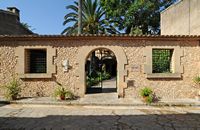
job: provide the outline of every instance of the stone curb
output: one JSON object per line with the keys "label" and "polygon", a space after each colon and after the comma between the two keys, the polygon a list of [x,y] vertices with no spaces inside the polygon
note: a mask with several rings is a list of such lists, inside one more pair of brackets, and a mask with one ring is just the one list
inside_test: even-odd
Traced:
{"label": "stone curb", "polygon": [[143,103],[126,104],[120,103],[119,104],[115,103],[111,104],[103,103],[88,103],[72,102],[60,102],[62,101],[54,102],[28,102],[12,101],[0,101],[0,104],[13,104],[30,105],[51,105],[66,106],[66,105],[69,106],[128,106],[126,107],[131,106],[153,106],[157,107],[156,106],[160,107],[165,106],[174,107],[172,106],[176,107],[174,106],[181,107],[200,107],[200,102],[198,103],[188,103],[172,102],[168,103],[170,102],[161,102],[149,104]]}

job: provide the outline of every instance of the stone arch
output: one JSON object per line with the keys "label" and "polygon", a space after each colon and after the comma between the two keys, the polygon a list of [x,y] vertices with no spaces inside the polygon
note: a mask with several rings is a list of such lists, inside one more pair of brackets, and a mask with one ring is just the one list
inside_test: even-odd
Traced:
{"label": "stone arch", "polygon": [[78,91],[79,89],[79,96],[83,97],[85,95],[86,91],[86,82],[85,75],[86,77],[85,70],[85,65],[86,59],[91,52],[100,48],[104,48],[109,50],[113,52],[114,53],[117,60],[117,89],[118,97],[124,97],[124,88],[128,87],[125,81],[125,76],[127,76],[127,72],[125,68],[125,65],[127,65],[127,58],[122,48],[118,46],[82,46],[79,51],[77,56],[77,60],[76,65],[77,63],[78,67],[76,74],[78,78],[79,76],[78,82],[77,80],[76,87]]}

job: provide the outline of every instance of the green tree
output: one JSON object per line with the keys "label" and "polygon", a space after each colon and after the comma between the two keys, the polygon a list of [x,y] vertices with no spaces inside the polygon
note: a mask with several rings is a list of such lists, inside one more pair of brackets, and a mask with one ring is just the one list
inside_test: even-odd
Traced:
{"label": "green tree", "polygon": [[101,0],[101,5],[106,12],[106,18],[114,24],[118,29],[118,30],[123,31],[127,34],[159,34],[160,32],[160,12],[167,7],[175,2],[177,0]]}
{"label": "green tree", "polygon": [[[83,0],[82,3],[82,33],[87,34],[94,34],[113,33],[117,33],[116,29],[105,19],[105,12],[100,5],[99,0]],[[70,5],[65,8],[67,9],[73,11],[65,15],[63,25],[72,24],[72,26],[67,25],[69,26],[61,33],[64,34],[77,34],[78,32],[78,2],[75,1],[73,5]]]}

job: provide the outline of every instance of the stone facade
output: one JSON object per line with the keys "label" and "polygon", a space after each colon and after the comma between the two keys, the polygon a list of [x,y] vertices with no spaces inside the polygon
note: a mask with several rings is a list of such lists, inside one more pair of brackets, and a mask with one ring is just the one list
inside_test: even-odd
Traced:
{"label": "stone facade", "polygon": [[181,0],[177,3],[176,3],[165,10],[161,12],[161,34],[164,35],[200,35],[200,12],[199,14],[200,8],[200,1],[198,0]]}
{"label": "stone facade", "polygon": [[[118,67],[117,90],[119,97],[124,97],[139,98],[139,92],[142,87],[150,87],[154,90],[156,95],[164,99],[194,98],[200,89],[193,83],[193,78],[200,73],[200,54],[199,37],[180,37],[172,36],[168,37],[162,36],[153,37],[143,36],[20,36],[12,36],[8,37],[4,36],[0,36],[0,84],[6,84],[14,77],[20,78],[22,90],[21,96],[51,96],[58,83],[69,89],[77,95],[83,97],[85,94],[85,80],[84,67],[87,56],[94,50],[100,48],[106,48],[114,52],[117,59]],[[177,72],[180,76],[174,75],[169,76],[163,75],[159,75],[149,78],[148,76],[149,72],[144,67],[150,65],[149,61],[148,63],[146,48],[150,47],[162,47],[179,48],[179,51],[175,51],[177,55],[173,62],[181,68],[176,68]],[[28,77],[19,75],[24,69],[23,65],[19,66],[19,64],[23,63],[23,58],[20,60],[19,49],[23,56],[24,50],[26,47],[38,48],[36,47],[45,48],[51,48],[51,52],[47,53],[47,57],[51,59],[47,66],[51,65],[55,66],[55,70],[50,68],[48,72],[51,76],[36,74]],[[69,71],[63,71],[62,61],[67,60],[69,61]],[[1,88],[1,95],[3,94],[3,90]]]}

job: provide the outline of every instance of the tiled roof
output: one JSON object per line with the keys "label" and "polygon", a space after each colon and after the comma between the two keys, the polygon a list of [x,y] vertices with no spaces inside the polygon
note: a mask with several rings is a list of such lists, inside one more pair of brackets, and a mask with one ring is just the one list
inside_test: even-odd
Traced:
{"label": "tiled roof", "polygon": [[109,34],[111,35],[103,34],[82,34],[62,35],[38,35],[34,34],[36,35],[0,35],[0,40],[2,39],[7,40],[15,39],[22,40],[41,39],[60,39],[83,38],[111,38],[117,39],[115,38],[124,39],[163,39],[184,40],[182,39],[191,40],[200,40],[200,35],[138,35],[120,34]]}

